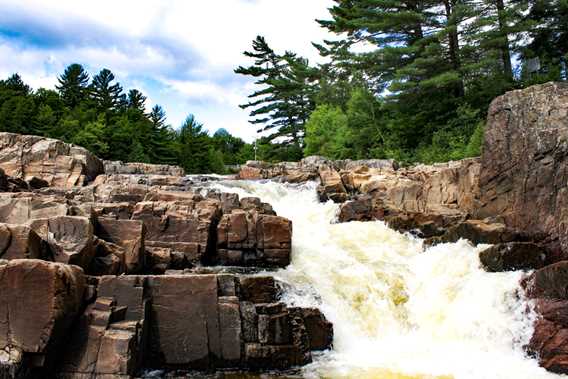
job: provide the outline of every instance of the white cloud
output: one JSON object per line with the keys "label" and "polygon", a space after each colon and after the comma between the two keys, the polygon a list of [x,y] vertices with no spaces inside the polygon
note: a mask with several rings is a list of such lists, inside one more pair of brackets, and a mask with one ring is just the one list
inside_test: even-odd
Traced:
{"label": "white cloud", "polygon": [[[222,127],[237,135],[250,140],[254,137],[254,127],[247,123],[247,111],[239,109],[237,105],[246,101],[246,95],[252,90],[251,81],[234,75],[232,71],[237,65],[250,63],[241,53],[251,48],[251,41],[258,35],[264,35],[276,51],[291,50],[309,58],[312,62],[318,59],[317,52],[310,43],[331,37],[313,20],[328,17],[327,8],[333,4],[332,0],[215,0],[203,1],[169,0],[90,1],[66,0],[51,1],[37,0],[0,0],[0,76],[5,77],[14,72],[20,72],[26,81],[35,87],[41,86],[52,87],[65,66],[74,62],[85,63],[92,74],[104,67],[110,68],[125,87],[136,86],[143,89],[148,98],[160,103],[166,110],[173,125],[179,125],[186,114],[192,112],[212,131]],[[15,32],[16,38],[2,38],[2,30]]]}

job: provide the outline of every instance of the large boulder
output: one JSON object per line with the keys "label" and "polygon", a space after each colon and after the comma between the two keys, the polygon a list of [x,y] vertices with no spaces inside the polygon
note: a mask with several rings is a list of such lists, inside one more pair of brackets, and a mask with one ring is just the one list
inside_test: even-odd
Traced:
{"label": "large boulder", "polygon": [[[0,265],[0,373],[3,367],[10,366],[17,372],[18,366],[22,369],[48,369],[59,356],[58,347],[65,342],[71,325],[83,305],[83,296],[86,284],[82,270],[79,267],[37,260],[13,260],[4,265]],[[45,371],[43,375],[36,373],[37,377],[47,377]],[[23,363],[29,367],[21,367]]]}
{"label": "large boulder", "polygon": [[500,215],[507,225],[531,233],[545,233],[558,243],[563,250],[568,251],[568,200],[566,184],[568,180],[568,83],[548,83],[521,90],[511,91],[493,101],[490,107],[486,126],[479,183],[481,196],[477,216],[481,218]]}
{"label": "large boulder", "polygon": [[485,270],[492,272],[496,272],[520,270],[532,270],[542,268],[545,264],[547,256],[546,250],[539,246],[533,243],[519,242],[509,242],[511,243],[498,244],[484,250],[479,254],[480,260]]}
{"label": "large boulder", "polygon": [[290,263],[292,228],[291,221],[282,217],[269,214],[263,214],[254,209],[250,210],[237,209],[228,214],[223,215],[217,227],[217,252],[215,258],[217,262],[224,265],[241,266],[276,267],[285,267]]}
{"label": "large boulder", "polygon": [[57,140],[42,137],[9,133],[0,133],[0,166],[9,176],[27,181],[36,178],[43,180],[51,186],[67,188],[84,184],[95,179],[97,175],[103,173],[103,164],[100,160],[86,149]]}
{"label": "large boulder", "polygon": [[203,261],[208,256],[213,256],[215,247],[214,242],[216,225],[221,214],[219,202],[212,199],[201,199],[196,201],[191,200],[175,201],[147,201],[136,204],[133,214],[132,219],[143,221],[147,230],[145,243],[147,247],[156,248],[169,248],[184,255],[187,262],[191,265]]}
{"label": "large boulder", "polygon": [[54,260],[58,262],[76,265],[86,270],[89,268],[91,261],[95,255],[95,237],[93,224],[91,219],[87,217],[73,216],[58,216],[47,219],[39,219],[30,221],[30,226],[48,245]]}

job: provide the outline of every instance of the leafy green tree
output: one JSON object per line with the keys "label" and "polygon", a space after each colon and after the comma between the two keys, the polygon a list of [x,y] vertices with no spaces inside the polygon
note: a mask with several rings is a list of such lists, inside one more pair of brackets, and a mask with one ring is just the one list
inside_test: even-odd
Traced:
{"label": "leafy green tree", "polygon": [[69,107],[74,108],[87,98],[88,92],[89,75],[85,70],[82,65],[75,63],[67,67],[62,75],[58,77],[58,84],[56,88],[59,92],[65,104]]}
{"label": "leafy green tree", "polygon": [[313,155],[321,155],[333,159],[337,159],[349,157],[350,150],[346,145],[349,138],[348,121],[347,116],[340,108],[324,104],[317,107],[311,116],[306,126],[306,132],[304,153],[306,156]]}
{"label": "leafy green tree", "polygon": [[104,158],[107,154],[110,146],[105,142],[106,132],[106,128],[104,117],[100,116],[98,120],[87,123],[83,129],[81,130],[73,137],[72,142],[87,149],[96,155]]}

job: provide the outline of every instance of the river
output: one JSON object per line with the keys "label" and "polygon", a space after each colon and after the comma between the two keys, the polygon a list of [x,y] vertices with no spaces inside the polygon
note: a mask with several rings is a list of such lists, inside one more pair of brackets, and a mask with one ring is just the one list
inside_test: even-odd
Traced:
{"label": "river", "polygon": [[482,246],[475,247],[464,241],[425,248],[421,239],[389,229],[383,222],[367,222],[333,223],[338,210],[336,203],[318,203],[314,183],[295,185],[270,182],[222,181],[211,185],[221,191],[237,193],[242,197],[256,196],[271,204],[279,215],[291,219],[293,223],[292,264],[285,269],[277,271],[275,276],[284,283],[283,302],[294,305],[319,307],[335,327],[334,349],[315,356],[314,362],[303,369],[302,375],[307,378],[409,379],[414,378],[485,378],[522,379],[561,378],[539,367],[536,360],[526,357],[522,348],[530,339],[534,317],[530,303],[524,298],[519,287],[520,272],[488,273],[481,269],[478,254]]}

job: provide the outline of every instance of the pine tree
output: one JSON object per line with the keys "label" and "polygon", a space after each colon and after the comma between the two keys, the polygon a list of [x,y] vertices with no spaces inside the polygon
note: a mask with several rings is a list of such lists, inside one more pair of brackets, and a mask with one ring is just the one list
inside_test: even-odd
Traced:
{"label": "pine tree", "polygon": [[115,76],[109,69],[102,69],[93,79],[90,92],[93,99],[96,103],[99,109],[104,112],[114,111],[124,106],[126,100],[122,88],[119,83],[113,83]]}
{"label": "pine tree", "polygon": [[59,92],[63,100],[68,107],[73,108],[86,99],[88,92],[88,88],[89,76],[82,66],[80,64],[74,63],[67,67],[62,75],[58,77],[58,84],[56,88]]}
{"label": "pine tree", "polygon": [[209,172],[210,168],[208,159],[210,156],[210,146],[208,142],[208,135],[203,129],[203,124],[199,123],[193,115],[189,115],[184,122],[178,133],[177,143],[178,145],[179,163],[188,174],[201,174]]}
{"label": "pine tree", "polygon": [[251,101],[240,106],[244,109],[250,108],[251,124],[260,126],[257,132],[272,132],[267,137],[268,142],[278,140],[281,145],[295,145],[301,149],[306,122],[315,107],[314,100],[315,90],[312,84],[315,79],[315,71],[309,67],[307,60],[297,56],[289,51],[280,56],[273,51],[263,37],[259,36],[253,41],[253,51],[244,53],[246,57],[254,58],[254,64],[248,67],[239,66],[234,72],[256,78],[255,84],[260,85],[260,89],[249,95]]}
{"label": "pine tree", "polygon": [[127,102],[128,104],[128,108],[131,109],[138,111],[141,115],[145,113],[145,103],[147,99],[140,91],[136,89],[133,89],[128,92],[128,98]]}

